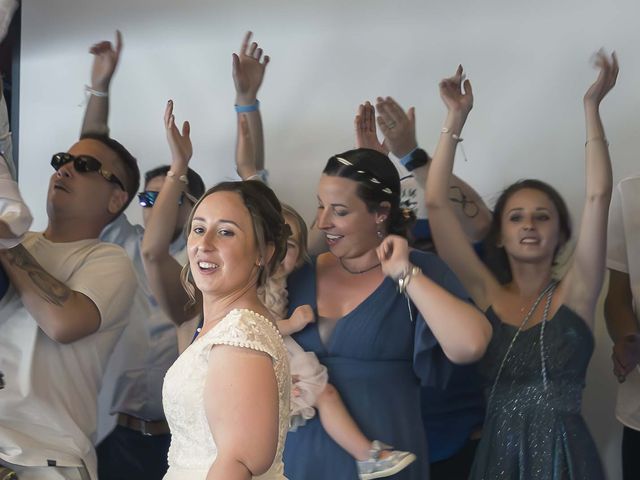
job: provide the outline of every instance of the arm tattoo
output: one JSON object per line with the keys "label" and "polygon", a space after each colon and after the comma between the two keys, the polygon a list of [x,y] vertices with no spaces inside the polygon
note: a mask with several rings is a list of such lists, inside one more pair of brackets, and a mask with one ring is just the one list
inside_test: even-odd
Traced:
{"label": "arm tattoo", "polygon": [[69,299],[72,291],[63,283],[57,280],[42,268],[39,264],[22,245],[19,245],[6,251],[6,257],[10,264],[27,273],[36,288],[37,294],[46,301],[57,306],[61,306]]}
{"label": "arm tattoo", "polygon": [[479,212],[479,209],[475,201],[469,200],[468,201],[467,197],[460,187],[454,185],[450,187],[450,195],[449,200],[454,203],[460,204],[463,214],[469,218],[473,218],[477,216]]}

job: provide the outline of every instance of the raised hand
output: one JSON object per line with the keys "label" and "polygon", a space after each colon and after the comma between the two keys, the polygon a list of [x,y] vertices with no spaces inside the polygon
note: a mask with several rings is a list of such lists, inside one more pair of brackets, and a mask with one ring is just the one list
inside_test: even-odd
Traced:
{"label": "raised hand", "polygon": [[121,32],[117,29],[115,46],[109,41],[102,41],[91,46],[89,52],[94,56],[94,60],[91,72],[91,87],[96,90],[104,92],[108,91],[111,80],[118,64],[123,44]]}
{"label": "raised hand", "polygon": [[408,272],[410,268],[409,255],[409,247],[406,239],[397,235],[387,235],[376,250],[381,267],[384,274],[394,279],[397,279]]}
{"label": "raised hand", "polygon": [[236,92],[236,104],[241,105],[249,105],[255,103],[258,91],[262,83],[266,67],[270,60],[269,56],[263,55],[263,51],[256,42],[249,43],[253,32],[248,31],[244,38],[239,52],[233,54],[233,76]]}
{"label": "raised hand", "polygon": [[385,138],[383,143],[396,157],[401,158],[413,151],[417,146],[415,130],[415,110],[412,106],[406,113],[394,99],[390,97],[383,98],[377,97],[376,109],[378,114],[377,120],[381,130]]}
{"label": "raised hand", "polygon": [[614,51],[610,57],[601,48],[595,55],[595,66],[600,70],[597,79],[589,88],[585,94],[584,99],[585,104],[590,104],[598,106],[607,93],[615,86],[619,70],[617,55]]}
{"label": "raised hand", "polygon": [[174,163],[179,163],[186,168],[193,152],[190,137],[190,125],[188,121],[184,121],[181,133],[177,128],[173,111],[174,104],[172,100],[169,100],[165,110],[164,120],[167,139]]}
{"label": "raised hand", "polygon": [[366,148],[378,151],[388,156],[389,150],[384,143],[380,143],[378,139],[375,120],[375,110],[369,101],[359,105],[357,113],[354,120],[355,137],[356,148]]}
{"label": "raised hand", "polygon": [[469,80],[464,80],[464,74],[462,65],[459,65],[455,74],[451,77],[442,80],[439,85],[440,94],[443,101],[451,113],[459,113],[466,117],[473,107],[473,94],[470,82]]}

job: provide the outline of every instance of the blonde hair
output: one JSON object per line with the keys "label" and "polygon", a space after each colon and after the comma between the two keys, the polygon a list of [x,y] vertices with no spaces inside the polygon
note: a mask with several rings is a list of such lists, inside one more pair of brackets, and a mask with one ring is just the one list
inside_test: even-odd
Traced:
{"label": "blonde hair", "polygon": [[[263,286],[258,288],[258,294],[261,301],[274,317],[280,319],[286,318],[288,303],[288,292],[286,286],[286,276],[281,276],[276,278],[272,275],[267,278]],[[310,260],[307,247],[308,235],[307,227],[305,222],[301,215],[292,207],[281,202],[283,214],[285,220],[290,219],[297,224],[298,236],[297,241],[299,244],[298,257],[295,263],[295,268],[299,268],[305,262]]]}

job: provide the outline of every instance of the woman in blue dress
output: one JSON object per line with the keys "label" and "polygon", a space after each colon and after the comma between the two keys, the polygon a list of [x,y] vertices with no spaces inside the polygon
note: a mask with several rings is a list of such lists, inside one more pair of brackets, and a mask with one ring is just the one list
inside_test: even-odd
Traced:
{"label": "woman in blue dress", "polygon": [[486,246],[495,252],[492,271],[482,263],[467,242],[460,225],[448,204],[446,184],[451,173],[456,146],[473,103],[473,94],[468,79],[462,88],[463,71],[461,65],[454,76],[440,82],[440,92],[448,112],[433,159],[426,188],[426,199],[436,247],[442,258],[449,264],[478,306],[485,311],[493,326],[493,338],[479,366],[487,381],[487,415],[471,474],[471,480],[602,480],[604,475],[597,451],[580,411],[586,370],[594,345],[591,329],[594,321],[595,308],[604,277],[608,210],[612,187],[611,161],[599,111],[601,101],[615,84],[618,72],[617,59],[598,52],[599,76],[584,96],[586,128],[586,198],[579,235],[571,264],[561,281],[553,277],[553,267],[557,255],[571,236],[568,210],[560,195],[550,186],[538,180],[522,180],[508,187],[497,201]]}
{"label": "woman in blue dress", "polygon": [[[417,453],[418,461],[392,478],[411,480],[428,479],[428,457],[424,430],[420,414],[420,385],[443,383],[448,369],[442,367],[444,355],[457,364],[471,362],[481,357],[491,336],[491,328],[485,317],[474,307],[461,299],[465,294],[455,278],[441,260],[431,254],[409,250],[404,234],[411,222],[411,214],[400,209],[400,181],[396,168],[386,156],[374,150],[357,149],[330,158],[319,181],[317,225],[324,235],[330,251],[319,256],[289,277],[289,307],[292,312],[298,305],[311,304],[318,320],[292,336],[304,349],[315,353],[328,370],[330,380],[340,393],[353,418],[369,438],[383,438],[397,449]],[[326,434],[318,420],[314,418],[296,431],[289,433],[285,449],[285,472],[288,478],[311,480],[354,480],[359,477],[353,459]],[[361,478],[375,478],[361,472]]]}

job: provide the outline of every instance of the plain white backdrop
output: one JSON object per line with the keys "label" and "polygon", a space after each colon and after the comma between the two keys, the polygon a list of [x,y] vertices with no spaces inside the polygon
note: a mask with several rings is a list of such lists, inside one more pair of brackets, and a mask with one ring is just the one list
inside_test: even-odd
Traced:
{"label": "plain white backdrop", "polygon": [[[518,178],[535,177],[550,182],[562,192],[570,207],[574,221],[579,222],[584,191],[584,125],[581,97],[596,75],[588,60],[599,47],[617,50],[622,68],[617,87],[603,103],[602,113],[611,148],[616,180],[640,169],[635,150],[639,127],[640,45],[640,4],[634,0],[594,1],[422,1],[334,0],[320,1],[90,0],[23,1],[20,98],[20,187],[35,216],[34,230],[46,226],[45,197],[51,154],[67,149],[78,136],[83,113],[83,85],[89,82],[90,44],[103,39],[113,39],[116,27],[123,32],[125,44],[120,66],[112,85],[110,125],[113,137],[125,144],[139,160],[142,171],[169,161],[161,119],[167,99],[175,99],[177,121],[190,120],[195,153],[192,164],[208,184],[235,177],[233,162],[235,135],[234,91],[231,76],[231,53],[237,49],[247,29],[272,58],[259,96],[265,125],[266,155],[272,185],[282,199],[298,208],[308,220],[313,219],[317,178],[328,156],[353,147],[352,123],[358,103],[383,95],[393,95],[404,107],[416,106],[419,143],[432,152],[445,114],[436,85],[462,62],[474,87],[476,102],[463,136],[468,163],[459,156],[455,172],[474,185],[491,205],[502,188]],[[610,369],[610,343],[600,314],[595,332],[597,345],[587,380],[584,411],[612,479],[620,478],[619,455],[620,428],[613,415],[616,384]],[[128,212],[135,221],[141,218],[136,204]]]}

